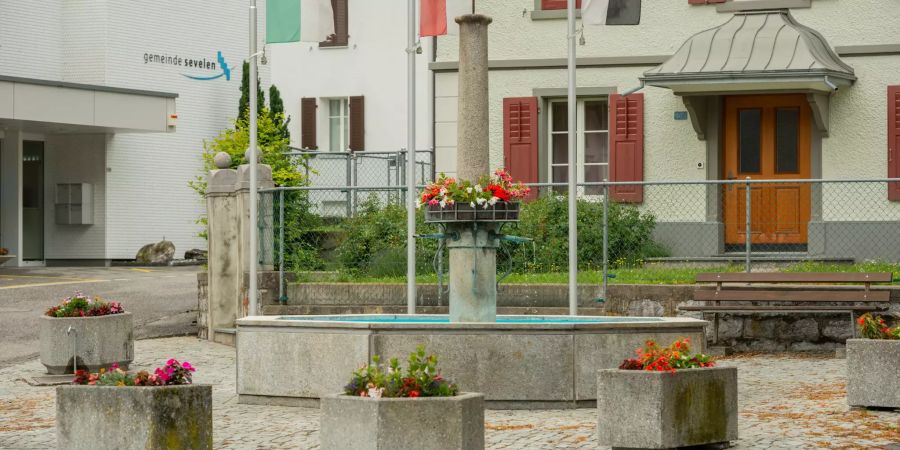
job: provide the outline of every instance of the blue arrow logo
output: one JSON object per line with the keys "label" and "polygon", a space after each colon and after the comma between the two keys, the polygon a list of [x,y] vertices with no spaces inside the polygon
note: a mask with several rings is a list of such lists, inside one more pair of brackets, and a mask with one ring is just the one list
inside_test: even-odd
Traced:
{"label": "blue arrow logo", "polygon": [[223,72],[212,76],[194,76],[185,74],[181,74],[188,78],[196,80],[212,80],[220,78],[224,76],[228,82],[230,81],[231,71],[223,56],[221,51],[217,51],[217,60]]}

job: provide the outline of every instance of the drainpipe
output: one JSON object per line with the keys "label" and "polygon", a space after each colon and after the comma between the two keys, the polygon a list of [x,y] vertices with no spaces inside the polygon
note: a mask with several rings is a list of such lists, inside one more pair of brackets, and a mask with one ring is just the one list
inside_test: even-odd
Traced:
{"label": "drainpipe", "polygon": [[829,76],[826,75],[824,78],[824,82],[828,87],[832,89],[832,94],[837,91],[838,91],[839,87],[829,80]]}
{"label": "drainpipe", "polygon": [[[628,89],[620,95],[624,96],[628,96],[638,91],[642,90],[645,86],[645,83],[642,79],[641,82],[639,86],[634,88]],[[827,81],[827,76],[826,78],[826,83]]]}

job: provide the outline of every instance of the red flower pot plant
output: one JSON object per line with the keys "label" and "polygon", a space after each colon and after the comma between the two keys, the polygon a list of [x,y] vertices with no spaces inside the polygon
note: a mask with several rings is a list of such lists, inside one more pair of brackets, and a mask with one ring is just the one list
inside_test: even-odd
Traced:
{"label": "red flower pot plant", "polygon": [[359,397],[384,398],[448,397],[458,395],[458,389],[456,385],[445,379],[437,368],[437,356],[433,354],[426,356],[425,347],[420,345],[415,352],[409,353],[407,370],[403,372],[397,358],[390,359],[387,365],[382,364],[379,355],[373,356],[372,363],[364,366],[353,372],[350,382],[344,387],[344,394]]}
{"label": "red flower pot plant", "polygon": [[883,317],[876,317],[869,313],[866,313],[857,319],[857,325],[861,338],[870,339],[895,340],[900,339],[900,326],[896,326],[892,328],[887,325]]}
{"label": "red flower pot plant", "polygon": [[639,370],[669,372],[674,372],[680,369],[707,368],[715,366],[715,362],[711,356],[700,353],[691,354],[689,338],[683,338],[674,342],[667,347],[660,346],[653,340],[646,341],[643,347],[636,349],[636,358],[627,359],[620,365],[619,369],[626,370]]}

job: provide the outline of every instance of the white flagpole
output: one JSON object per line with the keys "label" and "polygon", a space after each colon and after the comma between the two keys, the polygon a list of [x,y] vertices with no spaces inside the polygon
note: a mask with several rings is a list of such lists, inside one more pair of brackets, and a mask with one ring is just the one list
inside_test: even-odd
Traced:
{"label": "white flagpole", "polygon": [[416,218],[416,128],[416,55],[417,41],[416,18],[416,0],[408,0],[408,98],[407,168],[406,172],[407,190],[407,286],[407,314],[415,314],[416,306],[416,240],[415,236]]}
{"label": "white flagpole", "polygon": [[250,184],[249,201],[250,216],[249,221],[250,227],[248,231],[249,237],[249,279],[248,292],[249,308],[248,315],[253,316],[258,315],[257,274],[258,257],[257,252],[258,230],[257,224],[258,220],[257,157],[257,89],[257,13],[256,0],[250,0],[249,45],[249,52],[250,56],[249,67],[249,147]]}
{"label": "white flagpole", "polygon": [[577,172],[577,138],[576,127],[577,123],[576,72],[576,27],[575,6],[576,0],[568,0],[567,6],[568,14],[568,103],[568,253],[568,282],[569,314],[574,316],[578,314],[577,277]]}

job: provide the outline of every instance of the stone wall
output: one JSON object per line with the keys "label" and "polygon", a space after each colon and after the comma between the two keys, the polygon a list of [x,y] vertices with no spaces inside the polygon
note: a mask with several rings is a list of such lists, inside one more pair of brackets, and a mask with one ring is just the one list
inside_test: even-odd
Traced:
{"label": "stone wall", "polygon": [[[806,351],[829,350],[842,346],[853,330],[848,313],[836,314],[781,313],[777,314],[718,314],[718,345],[729,346],[738,351]],[[288,285],[286,305],[281,305],[269,295],[262,303],[265,314],[307,314],[376,313],[402,314],[406,312],[405,284],[302,283]],[[715,342],[714,314],[680,313],[677,307],[695,304],[692,300],[695,285],[626,285],[610,284],[607,298],[602,300],[602,290],[599,286],[583,285],[579,287],[579,313],[586,315],[646,316],[663,317],[685,316],[709,320],[712,325],[706,329],[709,343]],[[500,314],[568,314],[566,285],[503,285],[499,287],[497,301]],[[447,295],[438,296],[436,284],[418,286],[417,313],[446,313]],[[891,310],[884,314],[900,318],[900,288],[886,288],[892,291]]]}

